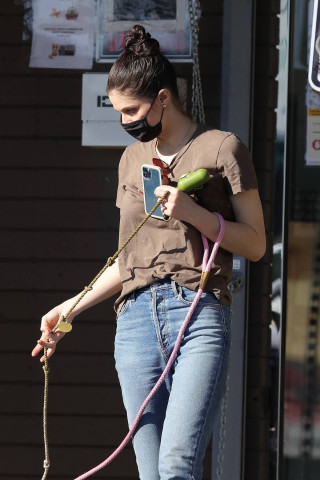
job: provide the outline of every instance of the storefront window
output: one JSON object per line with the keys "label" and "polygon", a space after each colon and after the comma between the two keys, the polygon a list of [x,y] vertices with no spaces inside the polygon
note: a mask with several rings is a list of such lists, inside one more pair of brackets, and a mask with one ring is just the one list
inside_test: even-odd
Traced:
{"label": "storefront window", "polygon": [[281,421],[279,449],[283,449],[280,461],[279,479],[288,480],[318,480],[320,473],[320,335],[320,152],[316,147],[315,136],[320,141],[320,96],[308,87],[308,55],[313,7],[313,1],[296,0],[290,2],[290,38],[288,80],[288,111],[286,129],[284,137],[285,178],[283,218],[281,233],[281,244],[283,252],[281,281],[282,287],[282,336],[283,340],[281,378],[283,417]]}

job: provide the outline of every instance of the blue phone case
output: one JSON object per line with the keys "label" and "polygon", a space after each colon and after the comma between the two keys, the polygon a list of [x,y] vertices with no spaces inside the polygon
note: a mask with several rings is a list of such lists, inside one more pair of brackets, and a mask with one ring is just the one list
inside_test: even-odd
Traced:
{"label": "blue phone case", "polygon": [[[158,201],[158,198],[154,195],[154,191],[156,187],[162,185],[162,172],[160,167],[144,164],[146,165],[142,165],[142,179],[144,196],[144,200],[145,212],[148,214]],[[159,206],[152,215],[152,217],[163,220],[163,215],[161,211],[161,207]]]}

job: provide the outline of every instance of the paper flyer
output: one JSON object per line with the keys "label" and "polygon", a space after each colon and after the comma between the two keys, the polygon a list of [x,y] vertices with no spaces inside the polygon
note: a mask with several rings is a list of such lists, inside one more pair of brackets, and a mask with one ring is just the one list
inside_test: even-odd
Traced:
{"label": "paper flyer", "polygon": [[[318,0],[313,0],[309,6],[309,30],[308,28],[309,37],[308,41],[309,47],[309,76],[308,74],[309,83],[314,90],[320,92],[320,16],[319,5]],[[314,7],[312,9],[312,2]],[[310,13],[312,12],[312,18]]]}
{"label": "paper flyer", "polygon": [[319,93],[313,91],[308,85],[307,90],[307,137],[306,141],[307,145],[306,152],[306,165],[313,166],[320,165],[320,98]]}
{"label": "paper flyer", "polygon": [[93,60],[94,48],[95,4],[94,0],[33,0],[33,34],[30,63],[30,67],[45,68],[84,69],[91,69]]}

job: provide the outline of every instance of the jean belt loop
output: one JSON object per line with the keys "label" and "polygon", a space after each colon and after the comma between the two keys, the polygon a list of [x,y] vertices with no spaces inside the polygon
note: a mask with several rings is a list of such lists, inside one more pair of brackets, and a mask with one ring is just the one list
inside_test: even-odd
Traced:
{"label": "jean belt loop", "polygon": [[171,284],[172,290],[174,294],[175,297],[178,297],[179,293],[179,287],[180,287],[178,283],[173,280],[171,280]]}
{"label": "jean belt loop", "polygon": [[135,302],[136,298],[136,293],[137,291],[135,290],[131,292],[126,296],[126,301],[128,301]]}

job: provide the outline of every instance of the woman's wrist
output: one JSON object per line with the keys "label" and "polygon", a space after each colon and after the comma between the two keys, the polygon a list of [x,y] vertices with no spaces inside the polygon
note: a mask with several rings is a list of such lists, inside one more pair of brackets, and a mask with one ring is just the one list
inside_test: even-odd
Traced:
{"label": "woman's wrist", "polygon": [[220,225],[217,216],[210,212],[206,209],[198,204],[194,203],[194,208],[191,209],[189,219],[187,221],[212,241],[216,241],[217,237],[218,237]]}
{"label": "woman's wrist", "polygon": [[[76,296],[71,298],[62,303],[62,314],[69,323],[71,323],[76,316],[81,312],[78,305],[77,305],[73,308],[72,307],[76,302],[78,297],[78,295]],[[71,310],[70,312],[71,307],[73,309]]]}

